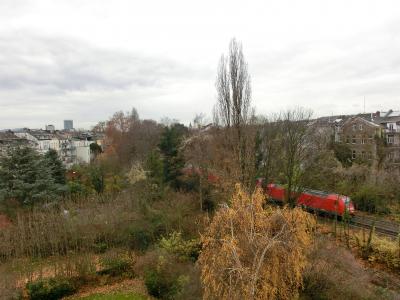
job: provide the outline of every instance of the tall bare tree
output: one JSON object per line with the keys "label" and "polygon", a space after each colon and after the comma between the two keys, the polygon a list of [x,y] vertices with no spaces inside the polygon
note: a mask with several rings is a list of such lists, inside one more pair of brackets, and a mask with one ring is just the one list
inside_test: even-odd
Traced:
{"label": "tall bare tree", "polygon": [[231,131],[231,127],[234,131],[236,136],[236,142],[232,142],[233,150],[237,152],[237,156],[240,168],[240,180],[245,184],[246,172],[246,141],[245,128],[248,124],[251,118],[251,91],[250,76],[248,72],[248,65],[244,57],[241,43],[232,38],[229,47],[229,56],[222,55],[220,60],[216,82],[217,96],[217,104],[215,110],[214,119],[219,121],[228,131],[228,135]]}
{"label": "tall bare tree", "polygon": [[302,187],[302,180],[304,177],[304,165],[310,152],[312,149],[309,137],[312,136],[311,131],[313,126],[309,126],[312,112],[299,107],[294,109],[290,109],[282,113],[280,122],[281,126],[281,134],[282,164],[282,172],[287,185],[286,192],[286,200],[291,206],[295,206],[296,196],[300,191]]}

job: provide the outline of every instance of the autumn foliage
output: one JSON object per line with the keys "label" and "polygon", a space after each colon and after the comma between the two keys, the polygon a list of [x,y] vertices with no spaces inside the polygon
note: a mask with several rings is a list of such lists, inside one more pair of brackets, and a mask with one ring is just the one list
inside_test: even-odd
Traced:
{"label": "autumn foliage", "polygon": [[230,206],[223,207],[217,211],[207,231],[202,237],[203,248],[199,258],[199,262],[202,269],[201,277],[203,285],[205,299],[294,299],[302,285],[302,273],[306,265],[306,249],[312,241],[312,232],[315,222],[312,216],[298,208],[293,209],[285,208],[263,208],[264,198],[260,190],[249,196],[238,185]]}

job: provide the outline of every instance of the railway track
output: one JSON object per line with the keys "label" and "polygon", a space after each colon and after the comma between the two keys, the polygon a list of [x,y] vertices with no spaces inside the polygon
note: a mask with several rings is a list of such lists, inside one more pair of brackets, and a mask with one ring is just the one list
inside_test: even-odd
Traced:
{"label": "railway track", "polygon": [[379,233],[393,237],[397,237],[399,235],[400,231],[400,225],[399,223],[375,219],[376,218],[361,216],[353,216],[350,221],[350,224],[355,227],[370,229],[373,226],[375,226],[375,230],[378,234]]}

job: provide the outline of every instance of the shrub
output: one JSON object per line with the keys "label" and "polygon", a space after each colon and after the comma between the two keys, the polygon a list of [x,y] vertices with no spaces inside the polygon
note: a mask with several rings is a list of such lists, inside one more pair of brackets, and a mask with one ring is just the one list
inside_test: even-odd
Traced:
{"label": "shrub", "polygon": [[68,181],[67,184],[68,190],[71,195],[76,195],[74,194],[81,195],[85,195],[89,194],[89,191],[87,187],[83,184],[79,182],[75,181]]}
{"label": "shrub", "polygon": [[152,232],[148,229],[141,228],[135,227],[130,230],[129,237],[129,245],[131,249],[140,250],[138,251],[143,251],[147,250],[149,246],[153,243],[153,236]]}
{"label": "shrub", "polygon": [[201,247],[200,241],[197,239],[187,240],[183,240],[181,232],[174,232],[167,238],[163,237],[160,241],[160,247],[164,249],[170,253],[177,255],[180,259],[187,260],[196,261],[200,253]]}
{"label": "shrub", "polygon": [[95,242],[93,245],[93,250],[96,254],[100,254],[105,253],[108,247],[107,243],[106,242],[102,242],[98,241],[100,242]]}
{"label": "shrub", "polygon": [[145,274],[145,284],[149,294],[157,298],[164,299],[174,299],[182,290],[188,279],[187,276],[182,275],[178,276],[174,276],[174,274],[169,273],[165,268],[159,265],[159,267],[148,270]]}
{"label": "shrub", "polygon": [[370,185],[364,185],[356,192],[352,196],[352,200],[355,204],[357,209],[361,210],[376,213],[374,212],[383,213],[389,213],[388,208],[385,204],[387,201],[384,194],[378,187]]}
{"label": "shrub", "polygon": [[347,145],[343,144],[333,143],[332,145],[334,152],[335,156],[340,163],[345,167],[350,167],[352,164],[352,152],[350,148]]}
{"label": "shrub", "polygon": [[69,280],[65,278],[52,278],[47,280],[40,280],[33,282],[27,284],[27,290],[29,299],[34,300],[53,300],[60,299],[65,296],[73,294],[76,290],[76,286]]}
{"label": "shrub", "polygon": [[161,276],[160,273],[155,270],[148,270],[150,271],[146,272],[145,279],[145,284],[148,291],[150,295],[155,296],[153,297],[161,298],[162,295],[165,295],[170,294],[170,283]]}
{"label": "shrub", "polygon": [[390,269],[396,271],[400,270],[400,237],[399,235],[395,241],[389,238],[377,235],[376,236],[372,230],[368,237],[368,241],[364,241],[366,237],[364,237],[359,233],[354,234],[355,243],[359,250],[361,255],[365,259],[367,259],[371,262],[375,262],[384,264]]}
{"label": "shrub", "polygon": [[131,261],[130,260],[127,256],[123,254],[118,252],[113,251],[103,256],[100,261],[102,269],[98,273],[101,275],[109,275],[115,277],[115,276],[128,275],[132,275],[131,265]]}
{"label": "shrub", "polygon": [[96,274],[96,267],[95,260],[93,256],[89,254],[79,254],[81,255],[70,256],[68,260],[73,266],[73,274],[75,274],[79,278],[80,282],[88,281],[92,279]]}
{"label": "shrub", "polygon": [[314,246],[309,254],[309,263],[304,272],[303,289],[300,296],[301,300],[312,299],[318,300],[327,299],[393,299],[398,298],[396,292],[389,289],[394,286],[392,273],[381,272],[371,272],[362,265],[350,250],[340,246],[335,242],[324,236],[317,236]]}
{"label": "shrub", "polygon": [[317,300],[328,300],[330,295],[327,295],[329,291],[332,286],[332,282],[330,278],[322,271],[318,269],[318,272],[306,272],[304,275],[303,285],[303,289],[302,294],[303,298]]}

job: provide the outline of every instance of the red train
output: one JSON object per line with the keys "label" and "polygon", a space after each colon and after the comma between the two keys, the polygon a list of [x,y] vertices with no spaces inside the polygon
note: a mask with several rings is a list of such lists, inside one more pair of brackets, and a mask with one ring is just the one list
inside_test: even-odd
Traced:
{"label": "red train", "polygon": [[[335,215],[335,210],[338,216],[343,216],[347,210],[350,215],[354,215],[355,211],[354,206],[349,197],[337,194],[329,193],[326,192],[308,189],[306,189],[297,197],[297,205],[303,207],[308,210],[313,211],[334,215]],[[272,201],[280,203],[284,202],[285,192],[285,188],[279,185],[270,183],[266,188],[266,192]],[[262,185],[262,179],[259,179],[257,183],[258,187]]]}

